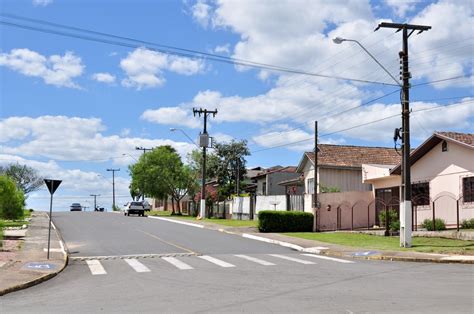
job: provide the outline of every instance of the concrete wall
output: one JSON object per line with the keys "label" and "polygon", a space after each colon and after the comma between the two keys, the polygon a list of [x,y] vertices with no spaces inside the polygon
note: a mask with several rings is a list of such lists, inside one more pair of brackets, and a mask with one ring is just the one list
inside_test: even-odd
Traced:
{"label": "concrete wall", "polygon": [[234,197],[231,203],[230,210],[230,215],[231,213],[233,219],[245,220],[249,220],[250,218],[250,197]]}
{"label": "concrete wall", "polygon": [[[286,211],[286,195],[274,195],[270,196],[257,196],[256,205],[256,213],[257,215],[259,211],[264,210],[277,210]],[[276,201],[277,205],[273,205]]]}
{"label": "concrete wall", "polygon": [[[367,223],[371,228],[375,222],[375,207],[373,203],[373,195],[371,191],[350,191],[352,192],[328,193],[323,193],[318,195],[318,199],[321,203],[321,207],[319,211],[319,226],[320,230],[344,230],[351,229],[353,220],[353,228],[367,228]],[[338,215],[339,217],[339,225],[338,222]]]}

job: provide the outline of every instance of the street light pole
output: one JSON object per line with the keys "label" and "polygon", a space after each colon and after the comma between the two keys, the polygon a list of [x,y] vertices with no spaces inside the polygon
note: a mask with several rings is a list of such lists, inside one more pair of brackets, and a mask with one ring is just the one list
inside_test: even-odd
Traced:
{"label": "street light pole", "polygon": [[120,171],[120,169],[107,169],[107,171],[111,171],[113,174],[113,178],[112,182],[113,188],[113,204],[112,209],[114,212],[115,206],[115,173],[116,171]]}
{"label": "street light pole", "polygon": [[189,142],[198,147],[199,149],[199,145],[197,145],[195,141],[193,141],[191,137],[183,130],[178,128],[170,128],[170,130],[171,132],[180,131],[184,136],[188,138]]}

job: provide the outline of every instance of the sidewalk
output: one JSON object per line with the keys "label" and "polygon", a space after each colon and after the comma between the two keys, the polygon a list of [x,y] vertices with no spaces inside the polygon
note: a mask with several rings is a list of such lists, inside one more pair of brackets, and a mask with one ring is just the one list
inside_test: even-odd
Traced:
{"label": "sidewalk", "polygon": [[[365,259],[372,260],[404,261],[411,262],[453,263],[474,264],[474,255],[469,255],[439,254],[415,252],[372,250],[365,248],[350,247],[330,243],[304,239],[287,236],[281,233],[259,233],[256,228],[246,227],[232,227],[215,224],[207,221],[192,220],[191,223],[203,226],[207,229],[216,230],[227,233],[236,234],[248,238],[291,248],[298,251],[336,257]],[[179,220],[179,218],[166,217],[170,220]]]}
{"label": "sidewalk", "polygon": [[47,214],[43,212],[34,212],[25,236],[13,230],[5,232],[5,236],[11,236],[13,240],[4,240],[4,246],[0,252],[0,296],[5,294],[32,286],[53,277],[63,270],[67,263],[67,256],[59,236],[55,229],[51,229],[51,243],[50,260],[47,259],[47,252],[48,228],[49,218]]}

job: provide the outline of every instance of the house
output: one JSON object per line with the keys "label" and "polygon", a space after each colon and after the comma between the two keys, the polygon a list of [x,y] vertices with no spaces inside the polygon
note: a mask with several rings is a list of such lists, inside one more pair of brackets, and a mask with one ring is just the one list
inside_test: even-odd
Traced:
{"label": "house", "polygon": [[[296,172],[296,167],[292,166],[283,167],[281,166],[275,166],[262,171],[252,178],[256,181],[257,185],[256,192],[257,195],[286,195],[286,187],[278,184],[281,182],[287,180],[294,179],[298,179],[300,176],[300,174]],[[303,186],[296,186],[295,194],[300,194],[303,190]]]}
{"label": "house", "polygon": [[[342,145],[320,144],[318,147],[318,165],[317,170],[319,183],[317,189],[317,193],[331,192],[366,191],[372,191],[371,183],[362,181],[362,164],[368,164],[389,165],[398,164],[401,159],[400,155],[392,148]],[[305,202],[304,207],[305,211],[309,211],[313,208],[314,182],[314,171],[315,157],[314,152],[305,152],[298,166],[296,171],[304,176],[304,186]]]}
{"label": "house", "polygon": [[[449,132],[436,132],[410,153],[411,173],[412,203],[416,215],[413,215],[415,225],[419,225],[424,219],[432,217],[433,203],[436,211],[435,216],[444,219],[448,225],[456,225],[456,203],[459,198],[459,212],[460,220],[474,218],[474,134]],[[363,179],[364,183],[373,185],[372,189],[375,197],[382,202],[387,203],[391,199],[395,202],[399,201],[401,188],[401,167],[398,162],[390,166],[373,163],[363,165]]]}

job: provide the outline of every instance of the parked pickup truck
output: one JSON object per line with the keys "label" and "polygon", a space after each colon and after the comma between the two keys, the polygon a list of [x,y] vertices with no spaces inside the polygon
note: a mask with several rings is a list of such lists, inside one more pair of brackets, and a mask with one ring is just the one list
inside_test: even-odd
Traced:
{"label": "parked pickup truck", "polygon": [[133,202],[130,202],[125,205],[124,214],[125,216],[129,216],[131,214],[136,214],[140,216],[144,216],[145,215],[145,211],[143,203],[141,202],[131,201]]}

